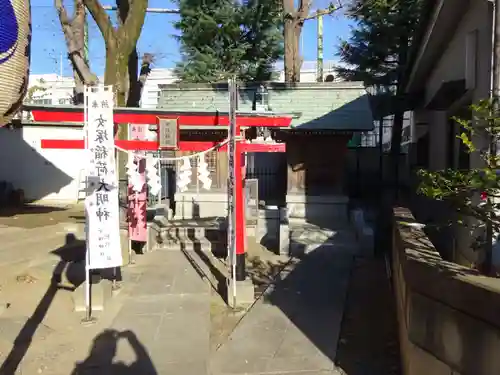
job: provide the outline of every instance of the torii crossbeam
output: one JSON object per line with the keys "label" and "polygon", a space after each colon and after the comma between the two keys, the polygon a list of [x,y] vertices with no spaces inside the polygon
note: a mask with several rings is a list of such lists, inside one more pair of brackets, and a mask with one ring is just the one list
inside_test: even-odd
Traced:
{"label": "torii crossbeam", "polygon": [[[114,108],[114,122],[118,124],[152,125],[157,124],[159,119],[176,119],[180,129],[211,127],[227,129],[229,124],[229,112],[212,111],[200,112],[155,110],[136,108]],[[33,117],[34,121],[52,123],[84,123],[83,107],[66,106],[25,105],[22,110],[30,112]],[[240,129],[252,127],[289,128],[293,117],[298,115],[297,113],[289,114],[275,114],[271,112],[262,113],[256,112],[237,112],[237,124]],[[84,149],[84,139],[42,139],[40,148],[53,149]],[[128,150],[156,151],[161,150],[158,141],[116,140],[115,145],[123,149]],[[241,152],[285,152],[285,143],[252,143],[244,141],[241,144]],[[218,142],[186,141],[180,139],[177,151],[189,151],[193,152],[202,151],[215,146]],[[218,151],[227,152],[227,146],[223,145]]]}

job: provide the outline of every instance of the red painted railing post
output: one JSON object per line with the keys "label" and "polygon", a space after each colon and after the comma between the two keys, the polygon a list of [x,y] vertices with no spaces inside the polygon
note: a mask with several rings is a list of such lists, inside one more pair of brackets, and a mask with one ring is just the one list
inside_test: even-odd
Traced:
{"label": "red painted railing post", "polygon": [[245,222],[244,185],[244,179],[242,171],[243,161],[242,149],[241,130],[238,124],[236,126],[236,136],[234,161],[235,177],[235,215],[236,239],[235,243],[236,249],[236,281],[244,281],[246,277],[245,262],[246,226]]}

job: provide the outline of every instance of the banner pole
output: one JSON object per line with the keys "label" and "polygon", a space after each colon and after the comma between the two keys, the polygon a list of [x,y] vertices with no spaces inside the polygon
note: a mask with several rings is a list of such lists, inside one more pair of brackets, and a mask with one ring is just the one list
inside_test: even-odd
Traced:
{"label": "banner pole", "polygon": [[[91,294],[90,265],[90,253],[88,243],[89,245],[89,222],[88,213],[85,205],[85,242],[86,246],[85,257],[85,316],[81,323],[86,324],[91,324],[93,321],[92,317]],[[89,157],[88,136],[88,125],[87,127],[88,119],[88,93],[89,87],[85,85],[84,104],[84,133],[86,157]],[[88,171],[86,171],[85,182],[85,190],[86,200],[88,196],[90,188],[88,178]]]}

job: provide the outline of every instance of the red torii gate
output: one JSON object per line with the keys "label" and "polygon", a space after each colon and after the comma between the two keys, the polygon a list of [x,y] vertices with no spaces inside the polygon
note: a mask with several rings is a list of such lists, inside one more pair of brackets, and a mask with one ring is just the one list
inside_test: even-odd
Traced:
{"label": "red torii gate", "polygon": [[[195,127],[214,127],[228,130],[230,121],[229,113],[216,111],[208,112],[174,111],[155,110],[136,108],[118,108],[113,108],[115,124],[151,125],[158,124],[160,119],[175,119],[180,130]],[[251,143],[239,138],[242,128],[253,127],[290,128],[292,115],[283,114],[248,112],[237,112],[236,119],[236,143],[234,159],[235,166],[242,166],[241,154],[245,152],[285,152],[285,143]],[[245,241],[244,186],[244,178],[241,167],[236,167],[235,172],[235,185],[236,247],[236,280],[241,281],[246,278],[245,265]],[[31,112],[34,121],[52,123],[84,123],[84,107],[63,106],[25,105],[22,110]],[[167,148],[161,148],[158,139],[154,141],[126,140],[115,140],[115,145],[125,150],[146,151],[161,151]],[[81,139],[41,139],[41,148],[48,149],[85,149],[85,139]],[[197,152],[206,150],[217,145],[219,142],[207,141],[184,141],[180,139],[176,151],[186,151]],[[227,151],[227,145],[223,145],[217,151]]]}

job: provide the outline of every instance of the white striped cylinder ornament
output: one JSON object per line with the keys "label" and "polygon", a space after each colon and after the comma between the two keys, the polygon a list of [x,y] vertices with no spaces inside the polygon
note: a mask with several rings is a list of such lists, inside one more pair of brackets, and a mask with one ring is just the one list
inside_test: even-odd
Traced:
{"label": "white striped cylinder ornament", "polygon": [[30,60],[31,28],[30,5],[30,0],[0,0],[0,84],[1,88],[0,93],[0,126],[6,125],[20,109],[28,87]]}

